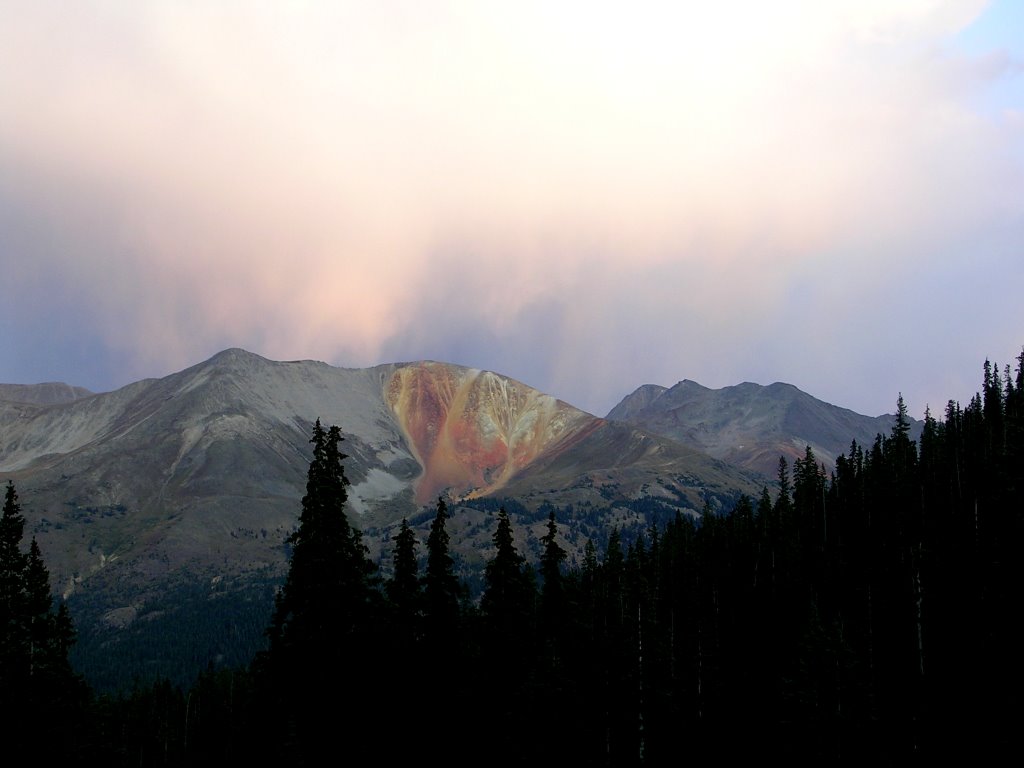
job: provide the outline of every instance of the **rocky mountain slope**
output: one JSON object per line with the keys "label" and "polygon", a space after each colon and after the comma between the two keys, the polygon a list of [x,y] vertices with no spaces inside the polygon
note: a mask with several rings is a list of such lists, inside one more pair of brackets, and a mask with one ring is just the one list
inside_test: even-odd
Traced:
{"label": "rocky mountain slope", "polygon": [[408,516],[424,540],[437,496],[447,495],[454,512],[451,527],[453,545],[466,568],[482,561],[491,546],[493,504],[512,504],[522,551],[535,547],[544,508],[573,509],[559,521],[568,547],[578,552],[589,536],[602,541],[613,524],[646,525],[646,518],[629,510],[641,501],[664,513],[728,508],[740,493],[758,494],[764,479],[674,441],[594,416],[497,373],[434,362],[396,363],[364,369],[343,369],[312,361],[276,362],[235,348],[168,377],[140,381],[110,393],[87,394],[74,390],[5,389],[9,399],[0,400],[0,480],[14,480],[28,521],[28,534],[38,539],[56,588],[79,608],[85,645],[117,643],[120,636],[183,623],[179,604],[167,604],[167,595],[183,589],[200,609],[220,614],[282,577],[288,561],[284,541],[297,522],[310,454],[308,441],[314,419],[343,429],[351,512],[373,555],[387,566],[394,527]]}
{"label": "rocky mountain slope", "polygon": [[[804,457],[806,447],[810,445],[816,457],[831,469],[837,456],[847,453],[853,440],[866,447],[872,444],[877,434],[889,434],[895,419],[894,415],[869,417],[821,401],[789,384],[777,383],[766,386],[748,383],[711,390],[691,380],[683,380],[670,388],[654,385],[642,385],[612,409],[606,417],[677,441],[735,465],[775,477],[780,455],[791,460]],[[920,422],[912,422],[912,435],[916,440],[922,426]]]}
{"label": "rocky mountain slope", "polygon": [[0,401],[0,478],[14,479],[41,545],[52,541],[50,563],[67,594],[98,569],[120,560],[158,559],[170,571],[189,563],[211,566],[224,560],[218,553],[238,550],[237,539],[254,536],[268,543],[228,558],[233,568],[280,562],[280,542],[295,522],[308,464],[308,439],[314,419],[342,427],[352,510],[363,528],[386,527],[433,504],[441,493],[455,500],[514,495],[526,506],[596,503],[639,496],[643,488],[656,485],[678,505],[699,510],[707,493],[724,499],[758,489],[756,478],[673,442],[601,419],[499,374],[434,362],[383,365],[367,369],[342,369],[311,361],[275,362],[241,350],[228,350],[203,363],[164,378],[137,382],[117,391],[46,405]]}

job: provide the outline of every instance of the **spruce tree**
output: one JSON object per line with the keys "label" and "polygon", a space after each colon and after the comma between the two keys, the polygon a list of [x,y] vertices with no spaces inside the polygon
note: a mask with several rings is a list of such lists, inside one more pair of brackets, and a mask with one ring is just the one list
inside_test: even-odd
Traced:
{"label": "spruce tree", "polygon": [[525,634],[532,600],[532,587],[524,558],[515,547],[511,523],[507,512],[502,505],[498,514],[498,523],[492,538],[494,546],[494,555],[487,563],[485,569],[485,588],[481,598],[480,606],[484,616],[488,618],[492,629],[502,637],[521,637]]}
{"label": "spruce tree", "polygon": [[475,699],[478,679],[463,633],[460,605],[460,586],[455,573],[454,559],[450,553],[450,538],[447,530],[448,508],[443,498],[439,497],[426,544],[427,556],[422,580],[424,621],[423,626],[422,682],[427,704],[422,711],[422,718],[411,723],[411,734],[423,734],[414,744],[405,745],[410,752],[409,758],[421,761],[439,759],[453,764],[472,760],[484,741],[482,735],[480,745],[474,742],[484,721],[478,725],[474,718],[485,715],[472,707],[463,708],[462,721],[465,733],[454,739],[438,738],[450,728],[452,712],[460,708],[460,702]]}
{"label": "spruce tree", "polygon": [[325,430],[317,419],[311,440],[313,450],[298,528],[287,540],[292,547],[289,571],[277,599],[269,631],[269,651],[257,660],[256,669],[265,691],[279,710],[284,734],[277,759],[299,764],[323,753],[338,737],[338,722],[350,722],[361,745],[365,743],[372,710],[374,655],[379,650],[380,598],[375,579],[376,566],[369,560],[360,530],[349,523],[345,508],[349,483],[342,462],[347,457],[338,447],[343,439],[337,425]]}
{"label": "spruce tree", "polygon": [[557,540],[557,528],[554,509],[549,514],[547,532],[541,540],[543,547],[541,558],[542,591],[541,598],[545,622],[549,628],[554,628],[558,618],[564,610],[564,593],[562,567],[567,558],[567,553]]}
{"label": "spruce tree", "polygon": [[[15,737],[12,753],[17,757],[19,744],[31,749],[31,755],[37,759],[60,760],[74,757],[88,692],[83,681],[72,672],[67,655],[74,638],[74,630],[65,604],[55,614],[48,571],[36,540],[32,538],[27,555],[20,548],[25,521],[14,485],[8,481],[0,524],[0,719]],[[51,732],[62,732],[67,738],[55,739],[45,737]]]}
{"label": "spruce tree", "polygon": [[543,547],[541,558],[541,629],[544,639],[549,662],[554,667],[558,665],[561,652],[561,635],[567,607],[566,602],[562,570],[567,554],[557,541],[557,527],[554,510],[550,511],[547,526],[547,532],[541,540]]}
{"label": "spruce tree", "polygon": [[491,709],[490,722],[483,724],[483,733],[510,762],[528,761],[533,745],[516,736],[518,730],[528,725],[524,714],[533,708],[530,674],[533,666],[533,632],[532,621],[534,586],[524,558],[516,549],[510,519],[503,505],[499,510],[497,527],[493,535],[494,555],[486,564],[484,576],[485,585],[480,604],[484,633],[482,640],[485,656],[481,679],[487,681],[488,690],[483,690],[486,705]]}
{"label": "spruce tree", "polygon": [[271,654],[278,648],[286,655],[305,656],[309,652],[334,654],[352,640],[363,625],[374,598],[372,577],[377,567],[369,560],[360,530],[351,525],[346,514],[348,480],[342,462],[348,456],[340,451],[339,444],[343,439],[337,426],[324,430],[318,418],[313,429],[313,458],[309,466],[306,489],[298,528],[287,540],[293,546],[287,578],[278,598],[271,631]]}
{"label": "spruce tree", "polygon": [[52,658],[55,643],[54,631],[56,618],[51,611],[53,601],[50,589],[49,574],[36,541],[34,537],[31,541],[24,574],[25,596],[25,614],[28,643],[28,673],[30,677],[38,674],[47,667]]}
{"label": "spruce tree", "polygon": [[423,581],[425,620],[428,639],[436,648],[451,647],[458,629],[459,615],[459,584],[454,571],[454,561],[449,551],[450,539],[446,529],[446,522],[448,518],[447,506],[443,498],[439,497],[437,501],[436,514],[431,526],[427,542],[427,563]]}
{"label": "spruce tree", "polygon": [[27,672],[28,648],[28,629],[26,625],[26,595],[24,579],[27,562],[26,556],[21,552],[20,545],[24,533],[25,521],[14,485],[9,481],[6,488],[2,515],[0,519],[0,694],[7,704],[6,693],[14,691],[24,684],[24,678]]}
{"label": "spruce tree", "polygon": [[386,586],[387,595],[400,627],[412,633],[422,611],[422,590],[418,572],[415,534],[409,526],[407,519],[403,517],[398,534],[393,537],[395,544],[393,554],[393,574]]}
{"label": "spruce tree", "polygon": [[[411,689],[420,687],[424,676],[423,629],[423,594],[416,553],[416,536],[407,519],[403,518],[398,533],[391,538],[394,543],[392,555],[393,571],[385,586],[388,605],[389,628],[383,644],[388,650],[375,684],[393,704],[409,694]],[[432,711],[425,717],[417,715],[408,719],[404,725],[404,738],[391,745],[388,751],[390,759],[400,763],[423,756],[423,741],[432,729],[427,724],[435,717]],[[430,723],[440,725],[441,720]]]}

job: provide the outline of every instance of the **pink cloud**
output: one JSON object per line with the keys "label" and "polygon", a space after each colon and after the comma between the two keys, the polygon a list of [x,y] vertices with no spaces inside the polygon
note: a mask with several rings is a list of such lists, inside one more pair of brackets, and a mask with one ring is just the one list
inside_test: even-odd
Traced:
{"label": "pink cloud", "polygon": [[[983,9],[978,2],[867,3],[728,3],[700,13],[688,4],[443,4],[437,7],[313,6],[301,15],[272,4],[247,4],[245,12],[156,1],[68,13],[46,2],[0,12],[0,43],[9,61],[0,74],[0,157],[19,157],[23,202],[60,229],[63,247],[43,258],[94,305],[98,337],[150,367],[186,365],[228,338],[280,359],[308,356],[357,365],[372,364],[402,339],[443,348],[430,323],[437,304],[459,302],[462,321],[483,325],[482,339],[505,339],[511,354],[531,354],[511,338],[534,307],[562,306],[543,372],[553,386],[586,377],[586,397],[598,404],[632,383],[614,360],[636,353],[629,334],[664,333],[668,340],[634,362],[649,377],[695,376],[694,368],[743,377],[743,362],[724,368],[718,358],[738,343],[741,358],[757,354],[749,339],[790,319],[793,285],[813,275],[841,313],[829,273],[846,275],[847,300],[863,309],[889,279],[910,280],[941,258],[968,264],[970,253],[940,249],[985,228],[1019,234],[1020,147],[1024,142],[1019,118],[977,114],[971,98],[996,74],[982,62],[950,51],[945,43]],[[675,333],[699,319],[699,330]]]}

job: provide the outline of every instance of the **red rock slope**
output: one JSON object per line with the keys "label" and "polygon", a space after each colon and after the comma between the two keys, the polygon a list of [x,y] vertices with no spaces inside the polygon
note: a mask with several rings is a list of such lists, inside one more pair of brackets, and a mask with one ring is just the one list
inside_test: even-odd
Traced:
{"label": "red rock slope", "polygon": [[602,420],[516,381],[490,372],[434,362],[421,362],[397,368],[386,387],[385,398],[424,470],[416,485],[417,503],[428,503],[446,488],[463,497],[484,496],[501,488],[517,473],[543,454],[574,442],[571,438],[592,431]]}

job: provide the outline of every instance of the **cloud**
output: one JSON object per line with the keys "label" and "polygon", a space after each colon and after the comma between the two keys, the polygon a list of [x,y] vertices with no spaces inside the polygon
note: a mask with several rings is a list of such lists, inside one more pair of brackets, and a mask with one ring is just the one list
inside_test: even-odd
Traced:
{"label": "cloud", "polygon": [[[692,378],[716,387],[746,378],[790,380],[815,394],[868,411],[888,406],[905,358],[933,373],[953,361],[906,351],[929,348],[932,328],[957,338],[956,353],[978,355],[986,343],[1007,351],[1024,319],[1009,307],[1021,274],[1007,254],[1022,237],[1020,114],[978,110],[980,94],[1015,73],[1015,53],[963,53],[952,42],[985,8],[978,2],[695,3],[185,4],[165,2],[111,3],[88,9],[42,2],[0,9],[0,116],[1,213],[18,225],[0,232],[0,257],[20,315],[42,328],[42,318],[74,312],[83,343],[117,364],[108,384],[168,372],[232,344],[284,360],[307,356],[352,366],[428,356],[492,368],[601,413],[637,384]],[[968,295],[957,284],[981,262],[1010,273]],[[956,305],[959,329],[939,302]],[[53,291],[65,298],[58,307],[43,301]],[[861,372],[894,380],[874,385]]]}

